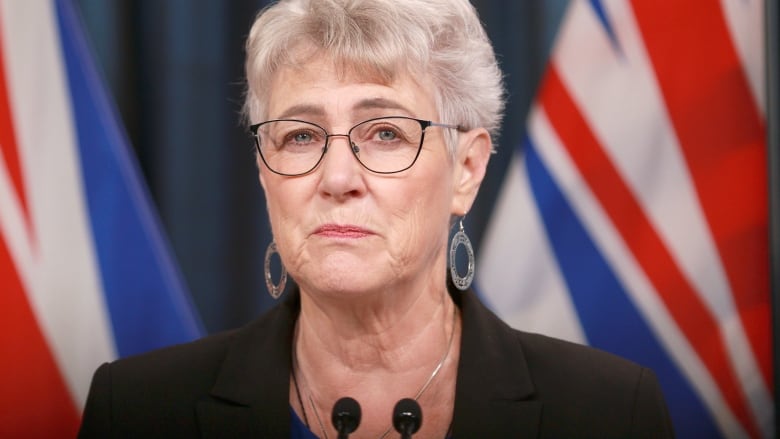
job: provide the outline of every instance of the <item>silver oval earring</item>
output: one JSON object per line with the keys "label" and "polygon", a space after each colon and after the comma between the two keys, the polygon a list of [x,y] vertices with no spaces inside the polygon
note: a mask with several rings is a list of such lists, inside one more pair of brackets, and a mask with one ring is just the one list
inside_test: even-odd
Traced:
{"label": "silver oval earring", "polygon": [[[473,280],[475,272],[475,260],[473,248],[470,240],[466,234],[462,222],[462,218],[459,221],[459,231],[453,237],[450,247],[450,272],[453,283],[458,290],[467,290],[470,286]],[[457,250],[460,245],[464,246],[467,252],[468,264],[465,276],[461,276],[458,272],[456,264],[456,258]]]}
{"label": "silver oval earring", "polygon": [[272,241],[266,250],[264,264],[264,270],[266,285],[269,293],[274,299],[278,299],[284,291],[287,280],[287,273],[280,256],[281,273],[278,285],[274,284],[270,268],[271,259],[274,254],[278,254],[278,250],[274,241]]}

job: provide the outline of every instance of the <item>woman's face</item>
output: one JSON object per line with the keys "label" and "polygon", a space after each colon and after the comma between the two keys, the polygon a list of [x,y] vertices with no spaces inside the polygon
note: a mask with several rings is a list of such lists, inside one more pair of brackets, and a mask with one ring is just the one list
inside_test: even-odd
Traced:
{"label": "woman's face", "polygon": [[[351,152],[346,137],[331,137],[327,152],[317,168],[309,174],[295,177],[280,176],[269,171],[262,162],[258,163],[274,237],[286,268],[305,291],[317,290],[341,297],[403,286],[425,287],[432,283],[443,285],[449,219],[451,214],[464,214],[473,199],[465,200],[454,180],[463,174],[455,171],[460,163],[451,159],[444,141],[443,128],[431,127],[426,130],[424,143],[418,159],[411,168],[397,174],[381,175],[365,169]],[[301,69],[282,69],[276,74],[268,104],[268,119],[298,119],[319,124],[331,134],[345,134],[356,124],[368,119],[385,116],[405,116],[445,123],[453,121],[439,121],[432,95],[409,76],[402,76],[388,86],[360,80],[350,75],[339,77],[331,63],[318,59]]]}

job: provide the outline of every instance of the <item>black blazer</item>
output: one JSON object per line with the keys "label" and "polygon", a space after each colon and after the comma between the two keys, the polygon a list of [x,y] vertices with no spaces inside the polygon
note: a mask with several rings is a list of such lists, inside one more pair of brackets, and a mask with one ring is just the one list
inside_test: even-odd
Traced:
{"label": "black blazer", "polygon": [[[664,400],[654,375],[650,370],[610,354],[587,347],[510,328],[484,307],[472,292],[452,292],[453,297],[462,311],[462,337],[452,432],[455,439],[476,438],[673,438],[672,427]],[[79,438],[290,438],[289,384],[293,330],[299,309],[299,296],[294,292],[287,300],[244,328],[204,338],[197,341],[101,365],[95,373],[84,412]]]}

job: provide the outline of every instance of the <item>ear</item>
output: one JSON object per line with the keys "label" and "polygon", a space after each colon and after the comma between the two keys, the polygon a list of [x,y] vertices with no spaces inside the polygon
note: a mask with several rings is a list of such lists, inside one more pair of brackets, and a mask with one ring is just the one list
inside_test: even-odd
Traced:
{"label": "ear", "polygon": [[487,164],[492,151],[492,141],[488,132],[483,128],[476,128],[460,135],[460,139],[455,157],[453,198],[451,209],[452,215],[463,216],[469,211],[475,199],[482,181],[485,175]]}

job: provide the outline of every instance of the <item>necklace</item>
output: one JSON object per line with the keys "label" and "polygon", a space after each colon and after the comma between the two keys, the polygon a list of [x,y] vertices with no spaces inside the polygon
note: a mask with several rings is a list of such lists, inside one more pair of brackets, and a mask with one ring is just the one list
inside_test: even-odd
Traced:
{"label": "necklace", "polygon": [[[311,429],[308,419],[305,406],[301,397],[296,371],[300,374],[300,378],[304,379],[304,384],[307,391],[307,398],[316,418],[324,439],[329,439],[328,435],[318,411],[311,392],[311,387],[309,386],[298,365],[296,350],[293,345],[292,354],[292,362],[293,369],[292,378],[297,397],[307,428]],[[457,306],[453,304],[452,323],[452,327],[449,336],[447,347],[443,355],[424,384],[420,388],[413,399],[417,401],[428,388],[440,371],[449,355],[453,343],[457,316]],[[378,439],[383,439],[393,430],[391,425]],[[296,325],[294,337],[295,345],[297,345],[298,333],[298,326]]]}
{"label": "necklace", "polygon": [[[305,405],[302,399],[298,381],[296,377],[296,371],[300,372],[302,379],[303,375],[298,366],[297,355],[293,346],[292,353],[293,370],[292,377],[294,386],[298,402],[301,408],[305,424],[307,428],[311,429],[307,414]],[[306,384],[308,401],[309,402],[317,420],[323,436],[325,439],[329,439],[327,432],[321,419],[315,404],[308,384]],[[297,345],[298,332],[297,324],[296,327],[294,337]]]}

